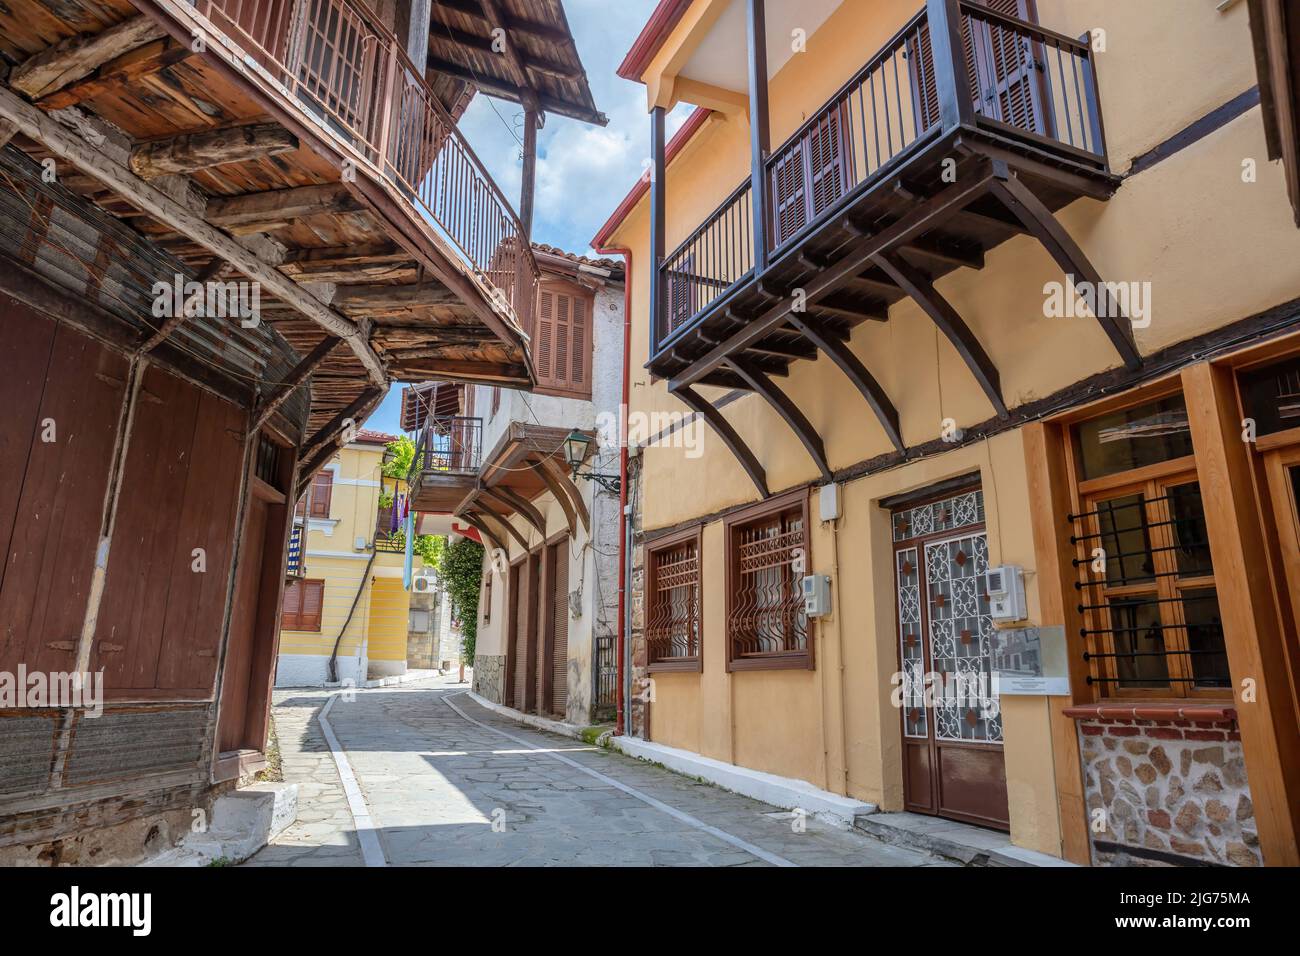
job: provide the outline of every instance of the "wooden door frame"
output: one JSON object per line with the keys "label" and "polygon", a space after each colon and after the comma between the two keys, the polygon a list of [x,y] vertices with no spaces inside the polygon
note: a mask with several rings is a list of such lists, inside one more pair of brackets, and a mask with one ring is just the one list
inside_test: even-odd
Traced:
{"label": "wooden door frame", "polygon": [[[541,600],[537,605],[539,610],[538,647],[538,712],[552,715],[556,712],[554,705],[554,674],[556,597],[554,593],[554,584],[557,573],[557,563],[554,548],[570,539],[566,529],[546,539],[537,551],[541,567],[539,588]],[[569,556],[566,548],[560,554],[566,562]]]}

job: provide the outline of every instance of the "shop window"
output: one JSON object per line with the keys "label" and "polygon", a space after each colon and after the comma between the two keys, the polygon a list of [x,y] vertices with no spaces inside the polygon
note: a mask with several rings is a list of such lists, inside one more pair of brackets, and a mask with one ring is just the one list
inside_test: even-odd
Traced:
{"label": "shop window", "polygon": [[726,523],[728,568],[726,633],[729,670],[805,667],[813,667],[812,646],[800,583],[808,565],[807,495],[804,491],[782,496],[732,516]]}
{"label": "shop window", "polygon": [[654,543],[647,548],[646,575],[646,636],[649,670],[700,670],[702,661],[700,575],[700,530],[696,528]]}
{"label": "shop window", "polygon": [[1080,605],[1084,614],[1089,680],[1103,696],[1186,697],[1227,695],[1230,681],[1204,509],[1182,396],[1170,396],[1076,425],[1074,449],[1081,513],[1073,516],[1078,555]]}

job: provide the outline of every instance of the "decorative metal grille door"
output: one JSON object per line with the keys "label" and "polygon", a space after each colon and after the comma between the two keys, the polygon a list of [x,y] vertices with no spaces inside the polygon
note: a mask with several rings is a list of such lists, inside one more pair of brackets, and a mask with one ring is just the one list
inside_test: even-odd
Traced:
{"label": "decorative metal grille door", "polygon": [[905,794],[908,809],[1006,829],[1008,822],[1001,716],[991,676],[992,627],[984,575],[989,567],[982,492],[974,489],[897,511],[893,517],[902,688]]}

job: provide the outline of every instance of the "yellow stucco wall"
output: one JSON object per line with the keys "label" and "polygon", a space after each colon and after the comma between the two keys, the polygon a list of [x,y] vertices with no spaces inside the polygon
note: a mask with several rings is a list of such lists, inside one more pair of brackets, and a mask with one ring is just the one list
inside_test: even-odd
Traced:
{"label": "yellow stucco wall", "polygon": [[[657,674],[651,720],[653,740],[800,779],[897,810],[902,804],[899,716],[889,702],[889,677],[898,669],[890,531],[880,499],[978,469],[985,494],[991,562],[1023,565],[1032,622],[1039,616],[1022,437],[1012,432],[946,454],[846,483],[838,530],[816,522],[811,532],[812,571],[832,575],[836,613],[815,627],[817,671],[724,673],[724,603],[722,523],[707,524],[703,542],[704,669],[702,674]],[[1300,296],[1300,232],[1294,226],[1279,165],[1268,163],[1258,106],[1193,145],[1124,182],[1110,201],[1079,200],[1057,215],[1107,281],[1151,281],[1152,324],[1135,335],[1145,354]],[[1073,37],[1097,26],[1106,30],[1106,51],[1098,55],[1098,75],[1112,169],[1123,173],[1132,160],[1255,84],[1246,4],[1218,14],[1213,5],[1170,0],[1038,0],[1041,23]],[[1019,236],[989,253],[984,270],[957,270],[937,286],[965,319],[1000,370],[1005,398],[1013,408],[1120,363],[1094,320],[1045,318],[1043,286],[1063,276],[1036,240]],[[911,301],[892,306],[889,321],[855,328],[850,344],[897,406],[908,446],[936,439],[946,416],[967,427],[994,413],[957,352]],[[773,145],[779,143],[825,101],[920,5],[914,0],[844,3],[774,79],[770,91]],[[647,448],[643,456],[643,530],[666,528],[757,499],[753,485],[729,451],[706,429],[703,456],[690,458],[679,448]],[[1060,834],[1045,697],[1003,699],[1012,838],[1021,846],[1059,855]],[[715,114],[679,155],[667,172],[667,249],[683,240],[748,173],[749,131],[744,113]],[[781,385],[823,437],[832,469],[846,467],[892,450],[869,408],[831,362],[795,362]],[[643,199],[610,239],[633,253],[631,412],[686,411],[643,367],[648,358],[648,201]],[[750,395],[726,405],[723,412],[762,463],[772,492],[818,480],[818,471],[791,432],[760,398]],[[1257,182],[1242,181],[1244,159],[1257,160]],[[845,667],[841,694],[839,646]],[[723,391],[701,389],[712,400]]]}

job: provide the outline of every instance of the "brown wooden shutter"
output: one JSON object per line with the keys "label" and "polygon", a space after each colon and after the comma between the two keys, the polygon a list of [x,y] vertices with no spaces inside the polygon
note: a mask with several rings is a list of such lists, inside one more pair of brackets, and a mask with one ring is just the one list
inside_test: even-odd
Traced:
{"label": "brown wooden shutter", "polygon": [[310,517],[329,518],[332,493],[332,485],[333,477],[331,471],[323,469],[315,475],[312,482],[310,502]]}
{"label": "brown wooden shutter", "polygon": [[299,619],[300,623],[299,630],[320,632],[322,611],[324,582],[320,580],[304,580],[302,584],[302,605]]}
{"label": "brown wooden shutter", "polygon": [[809,219],[815,218],[839,200],[846,190],[847,174],[845,159],[844,115],[841,109],[831,111],[818,123],[807,139],[810,197]]}
{"label": "brown wooden shutter", "polygon": [[528,691],[527,682],[528,667],[527,622],[529,611],[529,561],[527,557],[517,568],[518,583],[514,594],[516,601],[513,618],[515,650],[514,657],[515,672],[513,681],[514,701],[513,705],[515,710],[525,711]]}
{"label": "brown wooden shutter", "polygon": [[782,158],[773,169],[771,182],[773,207],[775,245],[779,245],[800,230],[807,222],[806,183],[804,173],[804,155],[802,149],[795,149]]}
{"label": "brown wooden shutter", "polygon": [[281,625],[283,629],[294,630],[300,630],[300,614],[302,595],[301,581],[294,581],[284,587],[282,603],[282,618]]}
{"label": "brown wooden shutter", "polygon": [[551,712],[562,718],[567,714],[567,653],[569,612],[568,601],[568,549],[567,540],[553,547],[552,565],[553,571],[552,616],[552,660],[553,666],[552,701]]}
{"label": "brown wooden shutter", "polygon": [[583,290],[568,283],[552,282],[544,285],[539,294],[537,329],[534,357],[539,387],[572,394],[576,397],[589,397],[592,359],[592,340],[591,321],[593,298]]}

